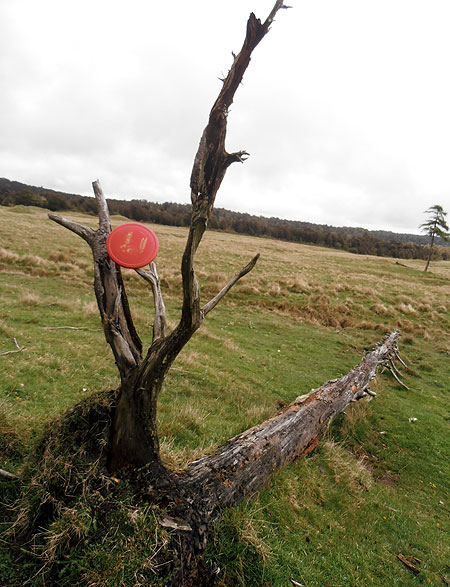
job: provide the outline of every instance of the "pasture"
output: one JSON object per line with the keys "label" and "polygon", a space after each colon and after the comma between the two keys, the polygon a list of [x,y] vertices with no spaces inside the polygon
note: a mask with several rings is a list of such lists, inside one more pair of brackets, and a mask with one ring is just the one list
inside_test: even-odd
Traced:
{"label": "pasture", "polygon": [[[159,430],[164,460],[176,469],[214,449],[234,435],[266,419],[295,398],[350,370],[377,341],[396,327],[401,329],[400,351],[410,367],[401,374],[407,390],[387,372],[377,377],[374,400],[358,402],[332,425],[316,451],[274,476],[268,487],[252,500],[222,515],[207,552],[220,566],[219,586],[289,586],[292,579],[309,587],[383,586],[450,583],[449,513],[450,509],[450,262],[432,262],[429,273],[423,273],[424,261],[407,260],[405,268],[393,259],[364,256],[311,246],[211,231],[206,233],[197,257],[198,274],[205,301],[213,296],[233,274],[259,252],[259,263],[212,313],[176,361],[159,401]],[[0,353],[17,350],[13,339],[23,351],[0,355],[0,468],[19,474],[37,438],[64,411],[95,392],[116,388],[119,383],[112,355],[104,340],[92,286],[93,272],[89,248],[79,238],[48,220],[43,209],[19,206],[0,209],[0,307]],[[92,525],[57,560],[58,585],[123,586],[159,584],[152,560],[164,539],[149,508],[134,515],[130,505],[131,531],[107,534],[102,541],[91,541]],[[180,260],[187,232],[184,228],[153,225],[161,246],[156,261],[171,325],[176,325],[181,306]],[[123,270],[133,316],[144,343],[151,343],[152,299],[146,283],[132,270]],[[33,562],[15,567],[5,538],[0,543],[0,584],[20,585],[34,574]],[[18,483],[0,479],[3,503],[13,500]],[[67,216],[94,228],[96,218],[68,212]],[[396,555],[413,557],[417,577]],[[37,574],[30,585],[52,585]],[[5,507],[1,519],[6,529],[9,513]],[[114,227],[128,219],[112,217]],[[149,572],[155,582],[142,582]]]}

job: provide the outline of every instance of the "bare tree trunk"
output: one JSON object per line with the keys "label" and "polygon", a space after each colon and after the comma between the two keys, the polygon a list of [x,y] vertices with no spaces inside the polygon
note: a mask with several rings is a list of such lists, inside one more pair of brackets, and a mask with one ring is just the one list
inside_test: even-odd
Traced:
{"label": "bare tree trunk", "polygon": [[424,272],[427,272],[431,259],[432,253],[435,237],[435,232],[433,232],[430,244],[429,252],[428,256],[424,270]]}
{"label": "bare tree trunk", "polygon": [[94,287],[107,341],[111,346],[121,378],[118,403],[114,415],[110,446],[109,468],[112,472],[127,467],[139,467],[150,464],[155,473],[165,474],[160,460],[156,423],[157,401],[165,377],[174,360],[199,327],[205,317],[219,302],[237,281],[254,267],[259,255],[233,277],[214,298],[202,306],[194,265],[195,255],[204,233],[214,206],[216,194],[228,168],[233,162],[243,162],[248,154],[244,151],[228,153],[225,148],[228,110],[250,61],[251,54],[268,31],[277,12],[284,7],[283,0],[276,0],[272,11],[263,23],[252,13],[249,18],[244,43],[223,83],[220,93],[211,110],[208,123],[203,133],[194,162],[190,182],[192,206],[191,223],[181,266],[183,289],[183,304],[179,325],[168,335],[166,331],[165,309],[154,262],[148,271],[137,270],[138,274],[150,283],[155,301],[155,318],[152,345],[143,359],[142,346],[131,317],[120,268],[109,257],[106,250],[106,239],[112,229],[107,204],[98,181],[93,183],[99,214],[99,227],[96,231],[51,213],[50,218],[81,236],[91,246],[94,260]]}

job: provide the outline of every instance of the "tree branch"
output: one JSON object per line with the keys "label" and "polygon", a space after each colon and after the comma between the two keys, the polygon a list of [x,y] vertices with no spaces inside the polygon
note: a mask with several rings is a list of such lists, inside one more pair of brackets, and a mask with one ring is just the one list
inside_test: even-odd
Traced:
{"label": "tree branch", "polygon": [[206,304],[205,304],[201,310],[202,317],[204,317],[213,309],[214,309],[221,300],[240,279],[247,274],[253,269],[257,262],[260,256],[258,253],[247,265],[234,275],[230,281],[225,285],[219,293]]}
{"label": "tree branch", "polygon": [[[391,368],[395,371],[398,376],[400,377],[402,374],[398,368],[397,367],[393,359],[391,357],[389,360],[389,364]],[[394,355],[395,357],[395,352]]]}
{"label": "tree branch", "polygon": [[195,254],[207,227],[208,221],[213,209],[216,195],[228,168],[232,162],[243,162],[248,155],[245,151],[227,153],[225,145],[228,111],[247,68],[253,51],[268,31],[278,10],[284,7],[282,0],[277,0],[264,24],[252,13],[248,19],[246,33],[243,45],[238,55],[233,57],[233,62],[210,113],[208,123],[203,132],[193,165],[190,183],[191,190],[192,212],[189,234],[184,252],[181,269],[183,284],[183,306],[180,326],[194,332],[201,324],[200,289],[195,275],[194,262]]}
{"label": "tree branch", "polygon": [[266,28],[266,33],[268,29],[269,30],[270,26],[274,20],[275,17],[278,10],[283,9],[288,9],[292,7],[285,5],[284,6],[283,0],[278,0],[274,6],[271,12],[265,22],[264,25]]}
{"label": "tree branch", "polygon": [[107,233],[108,235],[111,231],[111,223],[109,211],[105,196],[104,196],[99,180],[95,180],[92,184],[98,208],[99,228]]}
{"label": "tree branch", "polygon": [[407,390],[409,390],[409,387],[400,380],[393,367],[392,361],[389,361],[389,367],[388,367],[390,372],[399,384],[401,386]]}
{"label": "tree branch", "polygon": [[110,216],[106,200],[98,180],[93,182],[93,187],[98,207],[99,228],[95,230],[54,214],[49,214],[49,218],[83,238],[90,246],[92,251],[94,264],[94,288],[106,340],[112,349],[122,381],[129,375],[130,371],[140,364],[142,360],[142,344],[134,325],[129,307],[121,272],[120,267],[114,263],[107,253],[106,241],[111,229]]}
{"label": "tree branch", "polygon": [[17,350],[13,350],[0,353],[0,356],[5,356],[11,354],[18,353],[22,352],[26,350],[26,347],[20,347],[18,343],[16,338],[14,336],[13,341]]}
{"label": "tree branch", "polygon": [[18,476],[2,469],[0,469],[0,476],[11,480],[19,479]]}
{"label": "tree branch", "polygon": [[48,218],[73,232],[82,238],[92,247],[94,241],[95,231],[89,227],[85,226],[74,221],[68,219],[59,215],[50,213],[48,216]]}
{"label": "tree branch", "polygon": [[396,348],[395,352],[395,356],[404,367],[409,370],[409,368],[405,361],[400,356],[398,348]]}
{"label": "tree branch", "polygon": [[250,154],[244,150],[241,150],[241,151],[229,154],[227,156],[225,164],[227,165],[227,167],[233,163],[236,162],[244,163],[248,158]]}
{"label": "tree branch", "polygon": [[160,283],[156,268],[156,265],[153,261],[149,266],[149,272],[142,269],[136,269],[136,272],[151,285],[154,301],[154,310],[155,312],[153,328],[153,341],[166,337],[167,333],[166,312],[161,290]]}

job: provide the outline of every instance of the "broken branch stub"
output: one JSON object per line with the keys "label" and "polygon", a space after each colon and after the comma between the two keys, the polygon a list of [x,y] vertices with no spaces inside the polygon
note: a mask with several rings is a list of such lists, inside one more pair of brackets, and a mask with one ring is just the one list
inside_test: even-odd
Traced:
{"label": "broken branch stub", "polygon": [[160,282],[156,268],[156,265],[153,261],[149,266],[149,270],[140,269],[136,269],[136,273],[138,274],[151,285],[154,302],[154,314],[155,312],[153,328],[153,341],[166,337],[167,331],[166,312],[160,285]]}

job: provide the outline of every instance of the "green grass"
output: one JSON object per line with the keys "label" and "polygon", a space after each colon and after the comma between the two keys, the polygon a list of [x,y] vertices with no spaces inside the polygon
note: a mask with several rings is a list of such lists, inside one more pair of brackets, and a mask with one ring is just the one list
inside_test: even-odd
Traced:
{"label": "green grass", "polygon": [[[435,262],[425,275],[422,261],[408,261],[409,269],[395,264],[393,259],[357,256],[345,252],[210,231],[201,246],[197,264],[204,300],[211,298],[231,275],[259,251],[262,256],[256,267],[214,311],[177,360],[162,392],[158,411],[163,457],[171,466],[180,468],[243,430],[264,420],[296,397],[349,370],[386,333],[399,325],[404,334],[400,347],[412,370],[402,372],[409,391],[399,386],[389,374],[380,375],[375,386],[378,395],[371,403],[360,402],[334,423],[315,452],[276,475],[261,495],[222,515],[206,554],[220,565],[219,585],[288,586],[291,579],[310,586],[333,586],[443,584],[441,575],[450,579],[448,536],[450,501],[449,383],[450,379],[450,262]],[[92,289],[93,274],[89,248],[77,237],[46,219],[41,208],[0,208],[2,287],[0,293],[0,353],[15,349],[13,337],[25,351],[0,357],[0,467],[18,473],[40,434],[69,407],[93,393],[117,387],[119,382],[110,350],[105,344]],[[152,510],[131,504],[125,492],[115,498],[123,507],[112,507],[108,523],[120,529],[100,540],[94,513],[83,511],[81,539],[62,550],[48,585],[122,585],[157,584],[154,554],[165,540]],[[181,305],[179,266],[186,232],[183,228],[156,226],[161,249],[157,261],[170,322],[175,325]],[[146,284],[131,271],[123,271],[136,324],[146,344],[151,341],[152,301]],[[36,571],[32,561],[15,567],[3,539],[0,543],[0,584],[20,585]],[[399,553],[420,559],[417,578],[395,557]],[[17,483],[0,481],[4,503],[17,493]],[[73,214],[81,222],[95,227],[95,218]],[[39,575],[30,584],[44,585]],[[52,329],[72,325],[80,330]],[[1,520],[6,524],[8,512],[3,510]]]}

